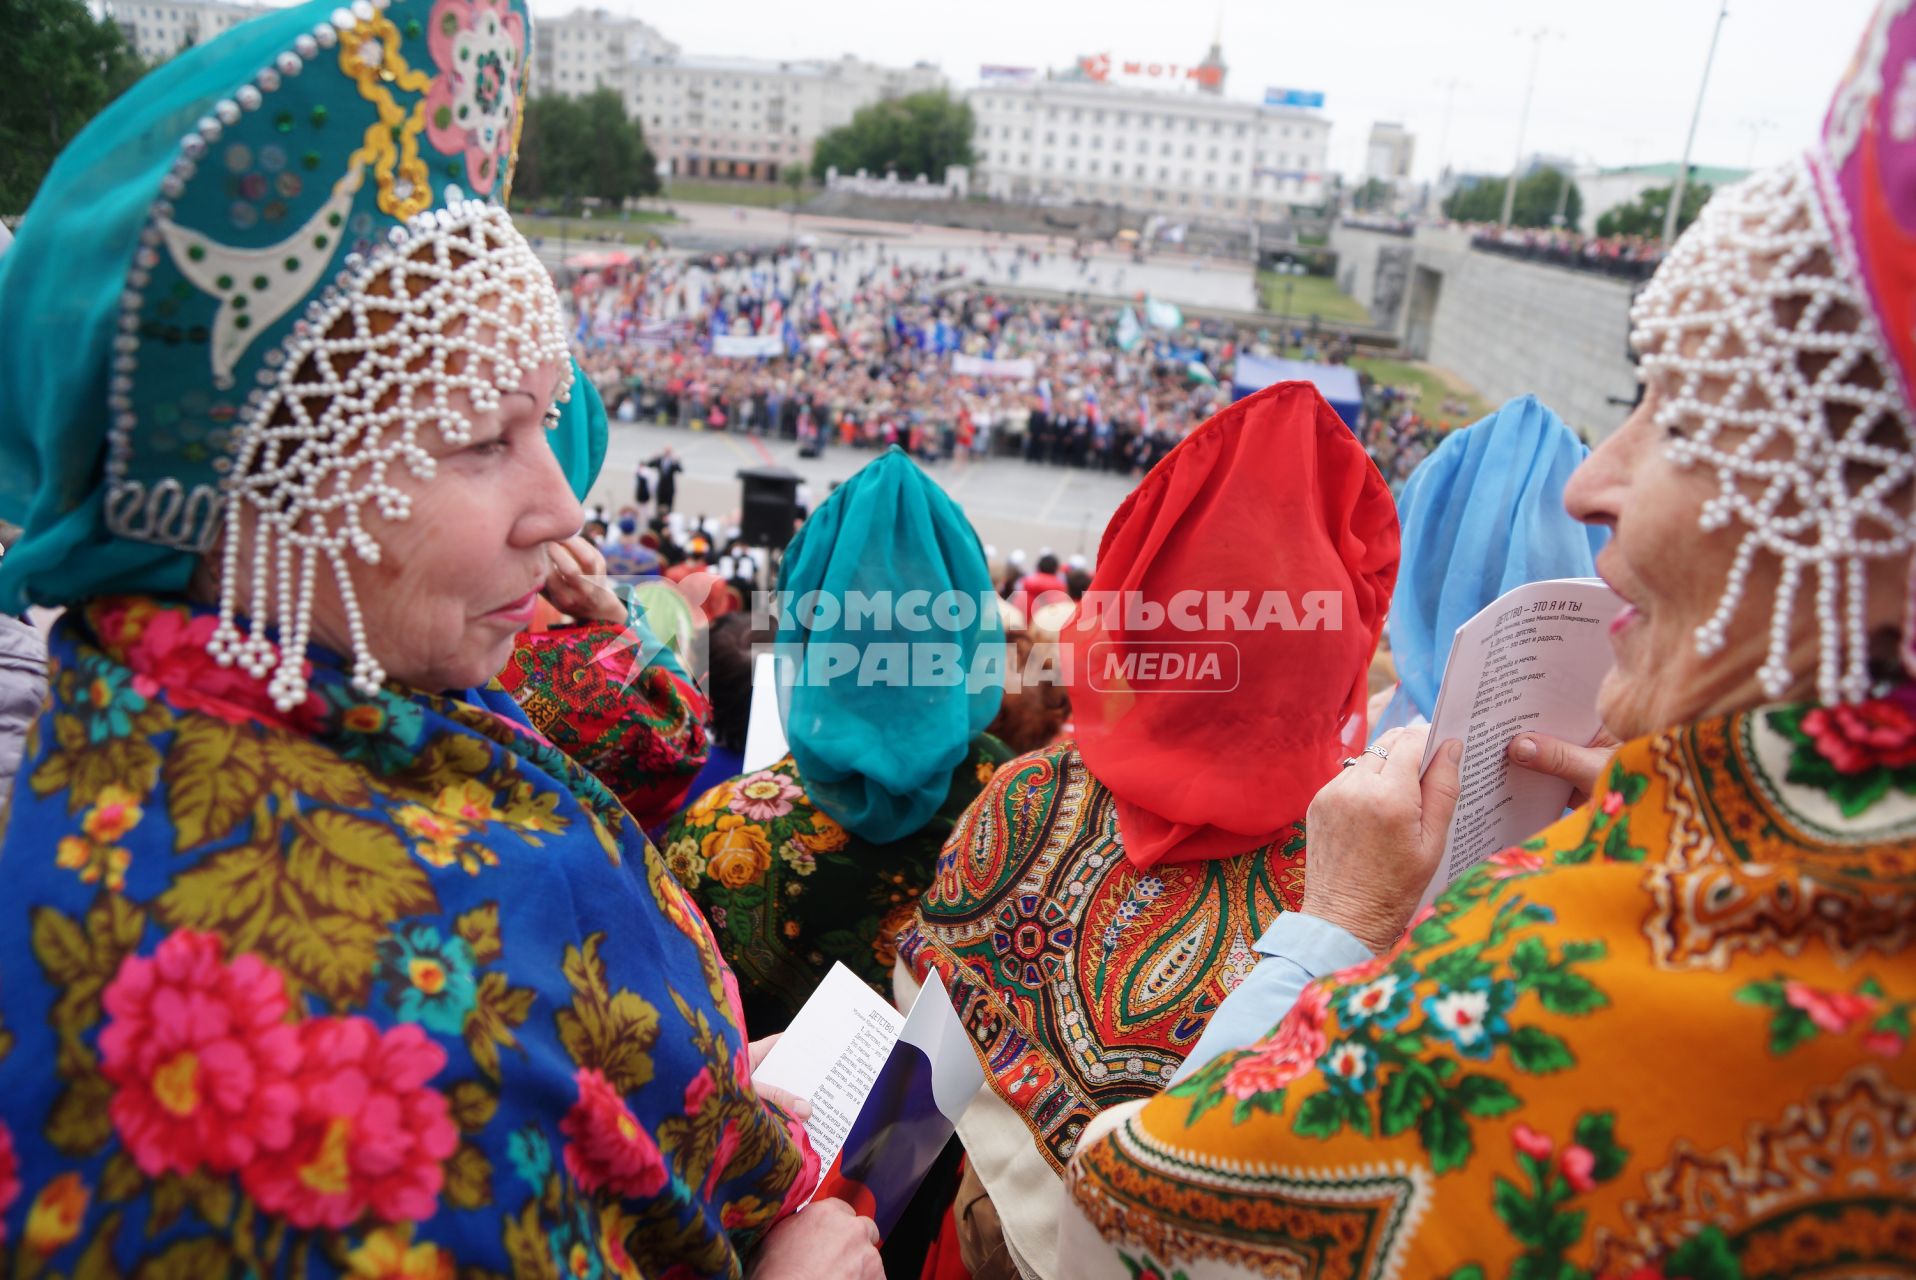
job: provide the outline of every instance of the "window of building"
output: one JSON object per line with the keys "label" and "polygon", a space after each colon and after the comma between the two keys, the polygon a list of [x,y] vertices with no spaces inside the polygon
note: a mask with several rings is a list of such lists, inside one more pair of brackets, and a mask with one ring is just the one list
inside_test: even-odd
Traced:
{"label": "window of building", "polygon": [[1104,121],[1104,112],[1101,110],[1095,110],[1093,113],[1093,123],[1101,125]]}
{"label": "window of building", "polygon": [[1079,135],[1073,132],[1068,139],[1068,146],[1075,149],[1079,146]]}
{"label": "window of building", "polygon": [[1215,146],[1211,146],[1207,152],[1207,159],[1214,162],[1218,159],[1219,153],[1219,149]]}
{"label": "window of building", "polygon": [[1125,139],[1121,136],[1113,139],[1112,149],[1116,152],[1123,152],[1125,149]]}
{"label": "window of building", "polygon": [[1075,172],[1077,167],[1077,162],[1075,157],[1067,157],[1065,165],[1066,172]]}
{"label": "window of building", "polygon": [[1196,149],[1194,144],[1186,143],[1183,153],[1184,158],[1189,159],[1194,158]]}
{"label": "window of building", "polygon": [[1166,142],[1161,144],[1160,155],[1167,157],[1172,156],[1174,149],[1173,144]]}
{"label": "window of building", "polygon": [[1246,133],[1246,124],[1239,123],[1234,126],[1234,136],[1242,139]]}
{"label": "window of building", "polygon": [[1142,163],[1138,163],[1135,167],[1135,177],[1141,180],[1145,178],[1147,173],[1147,166]]}
{"label": "window of building", "polygon": [[1087,165],[1087,173],[1091,175],[1097,175],[1099,172],[1099,162],[1095,159],[1091,159]]}

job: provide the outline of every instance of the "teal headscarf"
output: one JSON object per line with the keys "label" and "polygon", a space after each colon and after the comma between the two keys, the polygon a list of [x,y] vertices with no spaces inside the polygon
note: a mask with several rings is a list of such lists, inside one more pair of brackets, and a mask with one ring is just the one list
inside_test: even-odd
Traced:
{"label": "teal headscarf", "polygon": [[[792,659],[780,688],[786,735],[795,764],[813,802],[847,829],[872,843],[888,843],[923,828],[946,798],[951,776],[972,741],[994,718],[1002,700],[1005,639],[980,541],[960,508],[896,446],[860,470],[821,504],[795,536],[780,567],[779,591],[791,608],[781,611],[777,652]],[[892,606],[876,613],[847,607],[883,597]],[[934,675],[934,670],[955,671],[955,679]]]}
{"label": "teal headscarf", "polygon": [[1531,395],[1511,400],[1489,416],[1448,436],[1412,473],[1399,500],[1402,558],[1388,621],[1391,652],[1401,685],[1372,733],[1431,716],[1456,629],[1504,593],[1527,582],[1594,575],[1594,558],[1608,540],[1608,530],[1576,521],[1564,509],[1564,492],[1570,476],[1590,451],[1560,418]]}
{"label": "teal headscarf", "polygon": [[[321,0],[262,14],[160,66],[93,121],[56,161],[0,267],[0,314],[9,318],[9,341],[0,347],[0,516],[27,530],[0,565],[0,612],[121,591],[178,592],[220,524],[218,487],[239,427],[282,361],[281,345],[314,307],[396,235],[469,202],[504,204],[532,47],[525,0],[402,0],[338,10]],[[603,455],[606,421],[588,382],[574,373],[575,393],[552,443],[576,491],[583,492]]]}

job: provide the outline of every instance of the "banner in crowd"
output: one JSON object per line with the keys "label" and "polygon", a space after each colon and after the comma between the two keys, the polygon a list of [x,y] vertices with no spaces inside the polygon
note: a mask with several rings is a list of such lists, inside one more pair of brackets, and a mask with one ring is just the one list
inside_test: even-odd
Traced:
{"label": "banner in crowd", "polygon": [[1135,350],[1142,338],[1142,328],[1135,312],[1131,307],[1126,307],[1117,322],[1114,339],[1119,348],[1127,354]]}
{"label": "banner in crowd", "polygon": [[1174,304],[1161,302],[1152,297],[1148,297],[1145,306],[1145,320],[1152,328],[1175,330],[1182,327],[1183,321],[1181,310]]}
{"label": "banner in crowd", "polygon": [[712,338],[712,354],[719,357],[740,358],[776,356],[783,353],[784,345],[781,336],[776,333],[766,334],[736,335],[720,334]]}
{"label": "banner in crowd", "polygon": [[993,359],[963,354],[953,354],[951,369],[955,375],[995,378],[1031,379],[1035,373],[1035,363],[1031,358],[1008,359]]}

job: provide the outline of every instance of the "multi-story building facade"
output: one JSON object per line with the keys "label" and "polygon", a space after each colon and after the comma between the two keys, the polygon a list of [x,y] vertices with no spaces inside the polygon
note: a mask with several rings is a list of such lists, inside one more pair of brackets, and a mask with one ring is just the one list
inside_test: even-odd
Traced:
{"label": "multi-story building facade", "polygon": [[629,92],[635,64],[676,54],[679,48],[648,24],[599,9],[580,8],[562,16],[537,18],[532,71],[533,95],[555,94],[580,96],[608,86],[624,95]]}
{"label": "multi-story building facade", "polygon": [[583,9],[539,20],[533,67],[533,93],[582,96],[606,87],[618,90],[669,175],[777,180],[790,166],[808,167],[818,137],[849,122],[858,108],[885,99],[945,87],[944,75],[928,63],[902,69],[881,66],[847,55],[835,60],[767,60],[687,55],[650,25],[600,9]]}
{"label": "multi-story building facade", "polygon": [[244,20],[265,11],[264,5],[229,3],[224,0],[118,0],[106,9],[138,54],[149,63],[163,62],[186,48],[204,42]]}
{"label": "multi-story building facade", "polygon": [[1209,58],[1189,73],[1197,87],[1183,91],[1136,87],[1083,70],[1017,83],[988,83],[967,95],[975,116],[973,186],[991,197],[1009,200],[1056,198],[1102,202],[1181,218],[1261,218],[1291,205],[1318,203],[1325,191],[1330,122],[1317,110],[1236,100],[1223,95],[1224,69],[1216,47]]}
{"label": "multi-story building facade", "polygon": [[878,101],[946,87],[938,68],[923,63],[907,68],[884,67],[846,55],[838,59],[781,61],[672,55],[647,60],[635,66],[628,93],[628,111],[642,123],[649,145],[673,176],[721,177],[776,181],[788,167],[809,167],[817,138],[849,122],[859,108]]}

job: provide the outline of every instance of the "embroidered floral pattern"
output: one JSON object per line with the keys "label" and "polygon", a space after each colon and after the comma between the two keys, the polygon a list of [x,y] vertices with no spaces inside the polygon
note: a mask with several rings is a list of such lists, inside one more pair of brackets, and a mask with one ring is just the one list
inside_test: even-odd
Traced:
{"label": "embroidered floral pattern", "polygon": [[1848,817],[1863,814],[1893,789],[1907,795],[1916,793],[1916,686],[1906,685],[1887,697],[1847,706],[1792,708],[1770,713],[1769,724],[1793,742],[1787,781],[1825,790]]}
{"label": "embroidered floral pattern", "polygon": [[429,21],[429,41],[436,72],[424,104],[428,136],[435,149],[464,157],[467,185],[476,192],[489,194],[505,172],[516,137],[516,123],[525,71],[526,34],[523,21],[503,0],[436,0]]}
{"label": "embroidered floral pattern", "polygon": [[1901,786],[1907,688],[1874,703],[1843,708],[1771,707],[1702,721],[1619,747],[1586,806],[1453,883],[1389,953],[1313,985],[1272,1035],[1209,1063],[1075,1156],[1068,1173],[1073,1208],[1062,1237],[1067,1275],[1103,1275],[1138,1248],[1203,1280],[1269,1275],[1437,1276],[1463,1280],[1732,1280],[1758,1276],[1896,1273],[1916,1239],[1916,1201],[1902,1191],[1916,1152],[1916,1095],[1909,1090],[1915,920],[1905,908],[1916,871],[1916,793]]}
{"label": "embroidered floral pattern", "polygon": [[1820,1035],[1844,1036],[1861,1032],[1860,1044],[1866,1053],[1883,1058],[1898,1058],[1909,1045],[1914,1001],[1889,998],[1877,977],[1863,977],[1851,992],[1825,990],[1780,974],[1772,980],[1749,983],[1736,991],[1736,999],[1774,1010],[1769,1037],[1770,1052],[1783,1055]]}
{"label": "embroidered floral pattern", "polygon": [[[1494,1180],[1493,1205],[1497,1217],[1522,1250],[1509,1273],[1513,1277],[1551,1277],[1555,1280],[1591,1280],[1592,1271],[1572,1264],[1567,1255],[1584,1241],[1588,1212],[1574,1207],[1577,1199],[1618,1177],[1630,1153],[1614,1139],[1615,1116],[1610,1112],[1585,1113],[1578,1118],[1568,1141],[1560,1148],[1551,1137],[1520,1122],[1512,1127],[1511,1136],[1520,1182],[1500,1174]],[[1452,1272],[1449,1280],[1487,1280],[1488,1272],[1482,1264],[1470,1263]]]}
{"label": "embroidered floral pattern", "polygon": [[760,1035],[784,1026],[834,962],[841,962],[882,993],[889,994],[897,936],[932,877],[937,850],[978,789],[977,770],[1009,757],[997,740],[981,735],[955,769],[945,805],[923,831],[881,847],[859,840],[814,803],[789,756],[760,771],[735,778],[699,796],[659,835],[667,864],[703,908],[742,983],[748,1023]]}
{"label": "embroidered floral pattern", "polygon": [[[0,1098],[32,1100],[0,1121],[0,1216],[11,1267],[63,1274],[361,1274],[425,1279],[467,1273],[552,1280],[553,1241],[564,1238],[566,1264],[600,1275],[728,1274],[817,1168],[801,1129],[750,1092],[737,990],[696,910],[603,784],[522,724],[503,692],[455,700],[389,690],[369,699],[350,692],[336,661],[315,653],[311,699],[291,717],[275,717],[259,684],[221,686],[176,647],[200,643],[199,614],[177,605],[123,599],[68,612],[50,643],[53,696],[35,731],[0,849]],[[31,1031],[17,1049],[20,1002],[38,997]],[[120,877],[93,850],[125,851]],[[609,1130],[579,1128],[588,1113],[613,1117]]]}
{"label": "embroidered floral pattern", "polygon": [[[1545,1014],[1578,1017],[1606,1006],[1607,998],[1581,970],[1607,954],[1603,941],[1562,942],[1556,949],[1526,932],[1554,920],[1553,911],[1507,890],[1517,879],[1489,873],[1458,882],[1380,973],[1373,967],[1309,988],[1274,1035],[1241,1053],[1224,1055],[1166,1092],[1190,1100],[1191,1122],[1228,1100],[1237,1123],[1258,1112],[1281,1113],[1291,1087],[1320,1075],[1323,1087],[1304,1093],[1292,1119],[1292,1131],[1303,1137],[1330,1137],[1347,1127],[1388,1136],[1415,1131],[1436,1173],[1460,1167],[1474,1150],[1470,1121],[1506,1114],[1521,1105],[1519,1096],[1500,1075],[1459,1070],[1466,1063],[1488,1064],[1501,1053],[1519,1074],[1551,1073],[1575,1062],[1562,1036],[1527,1020],[1513,1023],[1523,1006]],[[1471,905],[1494,902],[1494,924],[1482,940],[1456,947],[1449,921]],[[1326,1024],[1331,1011],[1338,1014],[1334,1031]]]}

